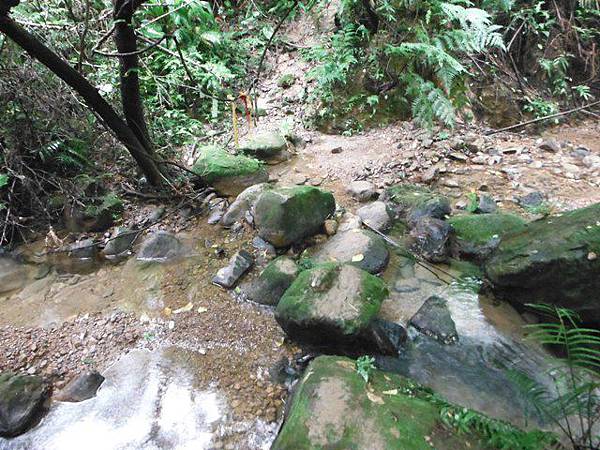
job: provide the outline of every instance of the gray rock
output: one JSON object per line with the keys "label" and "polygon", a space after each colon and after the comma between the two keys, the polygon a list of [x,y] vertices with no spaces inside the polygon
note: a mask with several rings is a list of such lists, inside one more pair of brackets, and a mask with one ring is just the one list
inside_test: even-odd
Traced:
{"label": "gray rock", "polygon": [[539,145],[538,147],[543,150],[555,153],[559,152],[561,148],[560,143],[553,139],[546,139],[548,140],[543,140]]}
{"label": "gray rock", "polygon": [[254,219],[259,236],[277,247],[286,247],[318,232],[324,224],[325,220],[335,212],[335,199],[330,192],[313,187],[305,186],[275,188],[263,192],[259,197],[254,207]]}
{"label": "gray rock", "polygon": [[25,266],[19,263],[13,259],[8,257],[0,257],[0,294],[3,294],[24,287],[28,279],[28,271]]}
{"label": "gray rock", "polygon": [[432,217],[438,219],[443,219],[451,213],[451,206],[448,198],[421,186],[410,184],[399,184],[389,188],[384,192],[382,200],[388,204],[394,213],[396,217],[406,221],[411,228],[423,217]]}
{"label": "gray rock", "polygon": [[274,246],[258,236],[255,236],[252,241],[252,245],[253,247],[266,255],[270,256],[274,256],[277,254],[276,250]]}
{"label": "gray rock", "polygon": [[139,231],[135,231],[125,227],[117,227],[114,231],[102,252],[105,257],[114,257],[122,254],[128,251],[139,234]]}
{"label": "gray rock", "polygon": [[150,235],[145,238],[137,255],[137,260],[144,261],[165,261],[176,257],[180,255],[182,250],[182,244],[178,238],[172,234],[164,231],[160,231]]}
{"label": "gray rock", "polygon": [[229,207],[221,219],[221,224],[226,227],[232,226],[235,222],[243,219],[247,213],[251,211],[261,193],[269,188],[269,184],[265,183],[261,183],[250,187],[244,190]]}
{"label": "gray rock", "polygon": [[377,193],[373,184],[367,181],[354,181],[349,184],[347,191],[352,197],[361,202],[366,202],[372,200],[377,197]]}
{"label": "gray rock", "polygon": [[91,259],[95,257],[98,252],[98,248],[93,239],[89,237],[89,239],[82,240],[69,245],[63,249],[72,257],[82,259]]}
{"label": "gray rock", "polygon": [[272,261],[261,273],[258,278],[242,287],[242,292],[248,299],[257,303],[274,306],[277,304],[284,293],[290,286],[296,278],[300,270],[294,260],[286,256],[281,256]]}
{"label": "gray rock", "polygon": [[485,194],[480,196],[478,205],[476,213],[486,214],[490,214],[496,212],[497,208],[496,201],[490,196]]}
{"label": "gray rock", "polygon": [[422,217],[411,230],[408,241],[410,250],[421,256],[425,259],[432,262],[442,262],[446,260],[449,252],[449,239],[452,229],[450,225],[442,220],[429,217]]}
{"label": "gray rock", "polygon": [[80,402],[94,397],[98,389],[104,381],[105,379],[101,374],[96,371],[89,371],[78,376],[72,380],[55,396],[54,395],[55,400],[66,402]]}
{"label": "gray rock", "polygon": [[226,208],[226,202],[221,198],[219,202],[212,206],[209,216],[206,223],[213,225],[219,223],[224,215]]}
{"label": "gray rock", "polygon": [[369,327],[369,331],[372,348],[381,353],[387,355],[393,355],[397,354],[402,350],[407,339],[407,334],[406,330],[402,325],[379,318],[375,318],[371,323]]}
{"label": "gray rock", "polygon": [[49,389],[42,379],[36,376],[19,375],[9,372],[0,373],[0,436],[5,437],[13,437],[23,433],[34,424],[41,416],[44,411],[44,405],[49,396]]}
{"label": "gray rock", "polygon": [[452,344],[459,340],[455,324],[450,314],[445,300],[437,296],[430,296],[417,312],[410,320],[410,324],[422,333],[446,344]]}
{"label": "gray rock", "polygon": [[539,191],[535,191],[528,194],[521,196],[515,198],[517,204],[524,208],[531,208],[539,206],[546,201],[546,195]]}
{"label": "gray rock", "polygon": [[252,266],[254,262],[252,255],[246,251],[241,250],[232,256],[227,267],[221,268],[213,278],[211,282],[227,289],[232,288],[237,282]]}
{"label": "gray rock", "polygon": [[380,201],[376,201],[362,207],[357,211],[357,215],[362,219],[362,222],[377,230],[377,231],[384,232],[391,228],[392,222],[388,209],[385,203]]}
{"label": "gray rock", "polygon": [[339,233],[355,229],[361,229],[362,225],[362,221],[360,217],[354,214],[346,212],[341,218],[338,225],[337,232]]}
{"label": "gray rock", "polygon": [[288,159],[287,148],[287,141],[279,132],[271,131],[260,132],[241,145],[239,150],[244,153],[257,158],[271,161],[275,159],[279,161]]}
{"label": "gray rock", "polygon": [[389,260],[389,252],[384,240],[373,232],[361,229],[356,229],[344,232],[339,232],[325,243],[314,255],[314,260],[321,263],[332,262],[348,263],[360,268],[370,273],[375,274],[379,273],[385,269]]}

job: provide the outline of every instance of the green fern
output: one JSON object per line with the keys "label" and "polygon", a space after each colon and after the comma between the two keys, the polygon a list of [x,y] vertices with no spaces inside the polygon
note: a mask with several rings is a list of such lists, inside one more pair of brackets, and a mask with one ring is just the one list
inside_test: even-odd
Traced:
{"label": "green fern", "polygon": [[563,356],[546,374],[551,381],[549,386],[543,384],[523,373],[514,371],[509,372],[509,376],[521,390],[535,408],[542,419],[554,423],[571,442],[574,448],[596,448],[600,442],[600,436],[593,436],[592,429],[600,419],[600,397],[597,392],[600,386],[596,373],[600,367],[600,331],[579,326],[580,318],[574,311],[550,305],[527,305],[544,315],[552,318],[552,322],[529,325],[525,328],[530,331],[529,338],[541,344],[559,348]]}

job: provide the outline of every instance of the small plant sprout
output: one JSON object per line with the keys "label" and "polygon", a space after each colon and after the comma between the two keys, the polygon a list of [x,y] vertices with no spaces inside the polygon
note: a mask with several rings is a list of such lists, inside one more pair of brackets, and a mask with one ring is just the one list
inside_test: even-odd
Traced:
{"label": "small plant sprout", "polygon": [[375,359],[373,357],[364,355],[358,358],[355,363],[356,369],[358,373],[365,381],[367,384],[369,381],[370,375],[373,370],[376,369],[375,363]]}

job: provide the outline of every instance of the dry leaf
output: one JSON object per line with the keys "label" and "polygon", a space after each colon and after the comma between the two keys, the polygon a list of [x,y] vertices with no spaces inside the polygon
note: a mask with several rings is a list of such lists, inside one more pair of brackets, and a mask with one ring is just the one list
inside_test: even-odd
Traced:
{"label": "dry leaf", "polygon": [[380,397],[368,391],[366,392],[367,396],[371,402],[382,405],[383,403],[384,405],[384,400]]}
{"label": "dry leaf", "polygon": [[174,312],[173,310],[173,314],[179,314],[183,312],[188,312],[192,310],[193,308],[193,303],[189,302],[188,304],[181,308],[177,309]]}
{"label": "dry leaf", "polygon": [[208,311],[208,309],[206,307],[200,306],[197,310],[198,313],[204,313]]}
{"label": "dry leaf", "polygon": [[165,307],[163,311],[163,314],[164,312],[165,316],[170,317],[172,313],[172,312],[171,308],[167,307]]}
{"label": "dry leaf", "polygon": [[391,389],[393,390],[383,391],[382,394],[389,395],[398,395],[398,389]]}
{"label": "dry leaf", "polygon": [[357,254],[352,257],[352,262],[359,262],[364,260],[364,255],[362,254]]}

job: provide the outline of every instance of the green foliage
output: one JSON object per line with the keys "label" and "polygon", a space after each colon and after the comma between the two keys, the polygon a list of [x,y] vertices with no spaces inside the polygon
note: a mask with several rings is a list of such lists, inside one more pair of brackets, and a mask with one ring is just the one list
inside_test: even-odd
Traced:
{"label": "green foliage", "polygon": [[375,358],[365,355],[358,358],[355,362],[355,366],[357,373],[365,380],[365,384],[369,382],[369,378],[372,372],[372,371],[376,369],[375,362]]}
{"label": "green foliage", "polygon": [[0,189],[8,185],[9,180],[9,176],[6,174],[0,174]]}
{"label": "green foliage", "polygon": [[574,448],[596,448],[600,441],[600,436],[595,436],[593,430],[594,424],[600,420],[600,403],[598,373],[600,366],[600,330],[582,327],[580,317],[573,311],[551,305],[527,305],[553,321],[525,326],[530,333],[529,338],[541,344],[551,346],[559,351],[561,356],[558,362],[546,373],[551,382],[549,387],[520,372],[512,371],[510,375],[534,406],[543,419],[555,424],[571,442]]}
{"label": "green foliage", "polygon": [[456,110],[466,104],[465,87],[468,71],[461,61],[463,56],[503,47],[499,26],[492,23],[491,15],[482,9],[462,6],[465,2],[444,2],[437,0],[385,1],[377,2],[375,12],[379,19],[377,30],[369,29],[364,23],[364,2],[345,0],[342,4],[342,10],[338,15],[342,23],[340,28],[326,45],[313,48],[306,52],[308,59],[320,63],[310,74],[319,83],[316,93],[324,105],[319,115],[326,116],[334,106],[338,89],[361,77],[365,95],[358,96],[363,107],[371,108],[370,115],[374,115],[381,100],[388,100],[390,86],[400,93],[401,100],[411,107],[413,117],[421,124],[431,128],[436,121],[448,127],[454,126]]}
{"label": "green foliage", "polygon": [[467,194],[468,203],[466,208],[465,208],[467,212],[474,213],[478,210],[479,205],[477,193],[471,192]]}
{"label": "green foliage", "polygon": [[[525,97],[526,102],[524,107],[524,111],[531,113],[535,118],[539,118],[548,116],[559,112],[559,108],[557,103],[553,101],[549,101],[539,97],[533,98]],[[558,123],[558,117],[553,119],[548,120],[553,123]]]}

